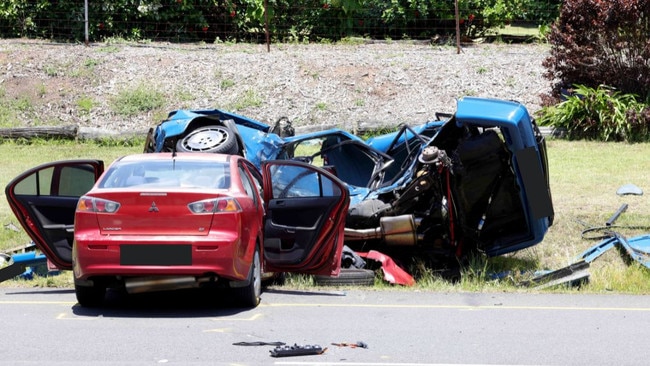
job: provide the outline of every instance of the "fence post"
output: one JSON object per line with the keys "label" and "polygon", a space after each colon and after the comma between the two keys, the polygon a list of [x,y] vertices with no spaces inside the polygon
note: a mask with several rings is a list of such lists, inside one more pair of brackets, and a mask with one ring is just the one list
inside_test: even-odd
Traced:
{"label": "fence post", "polygon": [[455,6],[455,16],[456,34],[457,54],[460,54],[461,50],[460,43],[460,22],[459,13],[458,0],[454,0]]}
{"label": "fence post", "polygon": [[268,0],[265,0],[264,5],[265,26],[265,32],[267,48],[267,53],[270,52],[270,42],[269,27],[268,8]]}
{"label": "fence post", "polygon": [[89,44],[89,33],[88,4],[88,0],[84,0],[84,12],[85,32],[84,30],[85,38],[85,45],[88,46]]}

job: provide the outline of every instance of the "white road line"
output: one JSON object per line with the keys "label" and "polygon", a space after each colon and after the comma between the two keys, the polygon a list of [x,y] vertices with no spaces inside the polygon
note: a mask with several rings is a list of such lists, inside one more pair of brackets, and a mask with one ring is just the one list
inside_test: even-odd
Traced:
{"label": "white road line", "polygon": [[279,361],[274,363],[276,365],[292,365],[315,366],[384,366],[542,366],[540,365],[501,365],[489,364],[491,365],[483,364],[441,364],[419,363],[394,363],[354,362],[305,362],[303,361],[299,362],[295,362],[287,361],[285,362]]}

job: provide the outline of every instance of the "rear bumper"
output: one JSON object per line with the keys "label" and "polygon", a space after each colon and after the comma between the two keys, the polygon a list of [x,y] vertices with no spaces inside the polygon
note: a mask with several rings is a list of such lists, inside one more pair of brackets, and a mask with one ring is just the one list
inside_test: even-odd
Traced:
{"label": "rear bumper", "polygon": [[[129,277],[152,276],[194,276],[199,277],[209,275],[232,280],[246,280],[251,263],[246,258],[245,251],[238,238],[231,240],[215,240],[207,237],[203,238],[192,237],[192,240],[181,237],[153,237],[144,241],[140,237],[137,241],[132,238],[109,237],[102,240],[75,240],[73,248],[73,269],[75,281],[83,281],[96,277]],[[136,242],[139,248],[145,248],[145,251],[140,250],[140,257],[124,258],[122,246],[133,246]],[[182,247],[186,249],[184,254],[180,254],[181,258],[173,258],[178,252],[162,250],[164,258],[160,254],[161,250],[167,247]],[[158,256],[157,260],[147,261],[145,257],[149,254],[154,258]],[[148,245],[152,247],[151,252],[145,252]]]}

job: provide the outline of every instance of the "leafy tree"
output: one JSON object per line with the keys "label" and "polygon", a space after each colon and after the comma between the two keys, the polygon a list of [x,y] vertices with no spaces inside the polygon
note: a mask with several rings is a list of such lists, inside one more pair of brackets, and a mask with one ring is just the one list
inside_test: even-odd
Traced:
{"label": "leafy tree", "polygon": [[50,7],[50,2],[46,0],[28,1],[20,0],[4,0],[0,2],[0,28],[4,32],[11,36],[28,37],[38,36],[39,30],[37,19],[43,15]]}
{"label": "leafy tree", "polygon": [[634,94],[647,99],[650,95],[650,6],[650,0],[567,0],[561,9],[559,19],[552,26],[548,36],[551,47],[550,55],[543,63],[547,71],[545,76],[554,83],[552,96],[557,99],[562,94],[562,90],[578,84],[591,87],[596,87],[602,84],[615,88],[621,92]]}
{"label": "leafy tree", "polygon": [[[425,39],[435,35],[455,32],[455,9],[454,0],[198,0],[89,0],[89,38],[94,41],[113,37],[131,39],[213,42],[217,39],[254,42],[264,42],[267,22],[273,41],[316,41],[327,39],[335,41],[347,36],[358,36],[382,39]],[[84,2],[77,0],[2,0],[0,4],[0,37],[38,37],[80,41],[85,38]],[[482,34],[490,27],[500,26],[511,20],[522,19],[544,22],[555,16],[558,0],[459,0],[463,31],[470,36]]]}

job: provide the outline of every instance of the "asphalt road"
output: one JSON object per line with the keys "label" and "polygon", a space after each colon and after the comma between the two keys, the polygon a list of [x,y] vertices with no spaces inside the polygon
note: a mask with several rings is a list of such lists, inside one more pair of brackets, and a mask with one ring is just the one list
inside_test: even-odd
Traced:
{"label": "asphalt road", "polygon": [[[260,306],[254,309],[237,309],[221,300],[206,301],[203,292],[181,292],[132,296],[110,293],[107,306],[96,309],[81,308],[76,303],[73,289],[24,289],[0,288],[0,317],[3,331],[0,364],[15,365],[99,364],[140,365],[172,364],[178,365],[419,365],[644,365],[648,363],[647,343],[650,338],[650,296],[471,293],[436,293],[405,291],[289,291],[277,290],[265,292]],[[322,354],[309,356],[271,357],[272,345],[233,345],[238,342],[283,342],[289,345],[315,345],[326,349]],[[333,343],[353,344],[364,341],[368,348],[334,345]]]}

